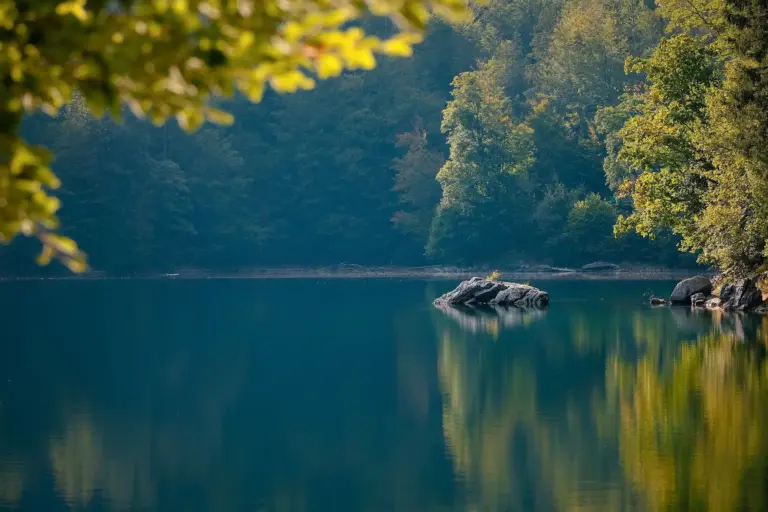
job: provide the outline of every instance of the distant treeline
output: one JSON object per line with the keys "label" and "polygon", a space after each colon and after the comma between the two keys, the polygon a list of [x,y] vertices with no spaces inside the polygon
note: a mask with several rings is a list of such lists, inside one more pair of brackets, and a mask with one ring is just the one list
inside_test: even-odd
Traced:
{"label": "distant treeline", "polygon": [[[654,6],[642,0],[492,0],[488,5],[474,7],[475,21],[456,27],[434,20],[427,38],[412,58],[383,60],[374,71],[348,74],[319,84],[315,90],[282,96],[270,94],[258,106],[237,100],[223,104],[237,118],[233,127],[206,127],[188,136],[172,124],[162,129],[129,117],[121,124],[91,118],[76,100],[54,121],[39,115],[28,119],[23,131],[31,140],[48,144],[57,156],[53,166],[63,183],[61,217],[65,233],[78,241],[94,269],[120,273],[170,270],[187,267],[226,269],[263,265],[321,265],[345,262],[373,265],[467,264],[503,266],[518,260],[572,266],[600,259],[672,267],[693,265],[694,256],[678,253],[679,233],[672,224],[653,226],[654,241],[631,233],[614,238],[616,218],[632,214],[633,200],[627,189],[627,165],[618,158],[629,98],[645,90],[645,74],[624,73],[627,56],[648,57],[665,37],[665,20]],[[0,249],[3,273],[39,272],[24,241]]]}

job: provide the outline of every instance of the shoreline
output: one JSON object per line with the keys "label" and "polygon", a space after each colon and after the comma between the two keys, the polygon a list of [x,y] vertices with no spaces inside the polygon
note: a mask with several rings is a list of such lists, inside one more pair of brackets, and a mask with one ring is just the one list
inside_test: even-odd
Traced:
{"label": "shoreline", "polygon": [[[0,277],[0,282],[6,281],[115,280],[215,280],[286,279],[403,279],[426,280],[460,280],[489,274],[494,270],[486,269],[467,269],[444,267],[371,267],[345,266],[341,267],[303,268],[266,268],[227,272],[221,272],[202,270],[187,271],[181,270],[176,273],[155,273],[128,275],[110,275],[98,272],[82,275],[56,276],[12,276]],[[672,280],[681,279],[695,275],[710,274],[701,270],[687,269],[623,268],[616,270],[588,271],[572,269],[560,269],[552,268],[551,270],[527,269],[499,270],[505,280]]]}

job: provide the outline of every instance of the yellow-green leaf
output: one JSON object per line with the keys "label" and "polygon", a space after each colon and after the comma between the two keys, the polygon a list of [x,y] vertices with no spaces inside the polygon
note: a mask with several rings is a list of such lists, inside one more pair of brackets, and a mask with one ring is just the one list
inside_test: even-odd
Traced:
{"label": "yellow-green leaf", "polygon": [[326,54],[317,59],[316,64],[317,74],[321,79],[339,75],[343,69],[341,59],[334,55]]}

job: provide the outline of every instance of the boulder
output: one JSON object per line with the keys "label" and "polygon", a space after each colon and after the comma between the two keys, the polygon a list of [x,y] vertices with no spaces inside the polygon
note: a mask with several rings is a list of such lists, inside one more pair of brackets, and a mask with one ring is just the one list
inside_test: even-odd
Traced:
{"label": "boulder", "polygon": [[[733,289],[724,307],[726,310],[735,310],[739,311],[750,310],[759,306],[763,302],[761,291],[756,287],[756,278],[740,279],[733,285]],[[721,289],[721,300],[723,298]]]}
{"label": "boulder", "polygon": [[696,293],[691,296],[690,300],[692,305],[695,306],[703,306],[707,300],[706,296],[702,293]]}
{"label": "boulder", "polygon": [[582,270],[588,272],[611,271],[616,271],[620,269],[619,265],[611,263],[605,262],[594,262],[589,264],[588,264],[581,267]]}
{"label": "boulder", "polygon": [[712,285],[708,277],[702,276],[696,276],[681,281],[676,285],[670,298],[670,302],[674,304],[690,304],[691,296],[698,293],[702,293],[706,296],[710,294],[712,290]]}
{"label": "boulder", "polygon": [[719,298],[717,297],[713,297],[709,299],[704,304],[707,309],[717,309],[721,307],[723,301]]}
{"label": "boulder", "polygon": [[725,274],[721,273],[711,277],[710,280],[712,284],[713,288],[713,296],[719,296],[717,292],[719,289],[722,283],[724,283],[727,278]]}
{"label": "boulder", "polygon": [[650,299],[650,304],[656,306],[662,305],[666,305],[668,303],[665,299],[653,296]]}
{"label": "boulder", "polygon": [[730,299],[734,292],[735,286],[729,283],[725,283],[717,291],[716,295],[725,302]]}
{"label": "boulder", "polygon": [[436,299],[433,303],[437,306],[480,305],[489,305],[510,306],[526,308],[544,308],[548,307],[549,297],[547,293],[529,285],[508,282],[494,281],[476,277],[461,283],[453,290]]}

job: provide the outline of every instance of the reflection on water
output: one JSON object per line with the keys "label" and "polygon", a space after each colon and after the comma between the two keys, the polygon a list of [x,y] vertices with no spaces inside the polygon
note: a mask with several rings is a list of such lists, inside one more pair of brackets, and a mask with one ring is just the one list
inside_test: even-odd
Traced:
{"label": "reflection on water", "polygon": [[443,419],[446,444],[452,456],[457,476],[472,489],[472,508],[478,510],[619,510],[632,503],[632,494],[622,478],[617,458],[611,455],[615,449],[602,443],[593,410],[602,393],[600,380],[590,372],[593,363],[579,354],[577,346],[566,347],[569,356],[543,364],[538,358],[548,343],[560,344],[558,337],[542,324],[528,324],[528,332],[514,331],[493,344],[487,337],[478,337],[474,329],[463,330],[447,327],[437,318],[438,329],[442,331],[439,353],[440,380],[443,393]]}
{"label": "reflection on water", "polygon": [[17,504],[21,497],[24,487],[23,476],[18,468],[8,467],[4,467],[0,469],[0,506],[13,506]]}
{"label": "reflection on water", "polygon": [[475,333],[482,332],[488,333],[498,340],[500,330],[518,327],[524,327],[546,315],[546,310],[540,309],[527,309],[502,306],[488,306],[436,306],[443,314],[457,322],[462,329]]}
{"label": "reflection on water", "polygon": [[[653,310],[639,306],[626,308],[562,306],[555,303],[546,321],[501,337],[477,335],[494,332],[467,321],[451,322],[435,315],[437,330],[442,333],[438,347],[445,437],[458,475],[474,489],[475,509],[488,510],[761,510],[768,510],[768,492],[765,485],[768,469],[768,369],[764,353],[768,340],[768,318],[681,308]],[[457,319],[458,313],[443,310],[444,318]],[[558,356],[542,360],[541,352]]]}
{"label": "reflection on water", "polygon": [[481,332],[486,332],[497,338],[500,330],[509,328],[524,327],[546,315],[546,310],[517,308],[497,305],[479,306],[442,306],[435,306],[444,314],[457,322],[462,329],[476,333]]}
{"label": "reflection on water", "polygon": [[[436,309],[429,301],[455,284],[377,281],[293,282],[44,283],[0,291],[0,306],[12,312],[0,349],[0,510],[261,510],[265,511],[454,510],[768,510],[768,361],[768,318],[677,308],[649,308],[640,299],[648,283],[546,283],[553,300],[548,312],[513,309]],[[295,296],[337,297],[333,304],[315,303],[304,308],[282,306]],[[55,312],[49,323],[37,322],[33,305],[41,302]]]}
{"label": "reflection on water", "polygon": [[620,411],[619,439],[622,464],[628,476],[644,494],[654,510],[686,509],[707,510],[768,510],[768,491],[765,484],[768,473],[768,367],[765,357],[765,348],[768,341],[768,321],[749,318],[748,324],[755,329],[755,337],[744,343],[744,317],[732,319],[736,329],[726,333],[714,331],[697,336],[694,341],[678,346],[673,365],[665,372],[659,366],[658,347],[652,347],[635,365],[614,358],[607,376],[607,385],[620,389],[618,406]]}

